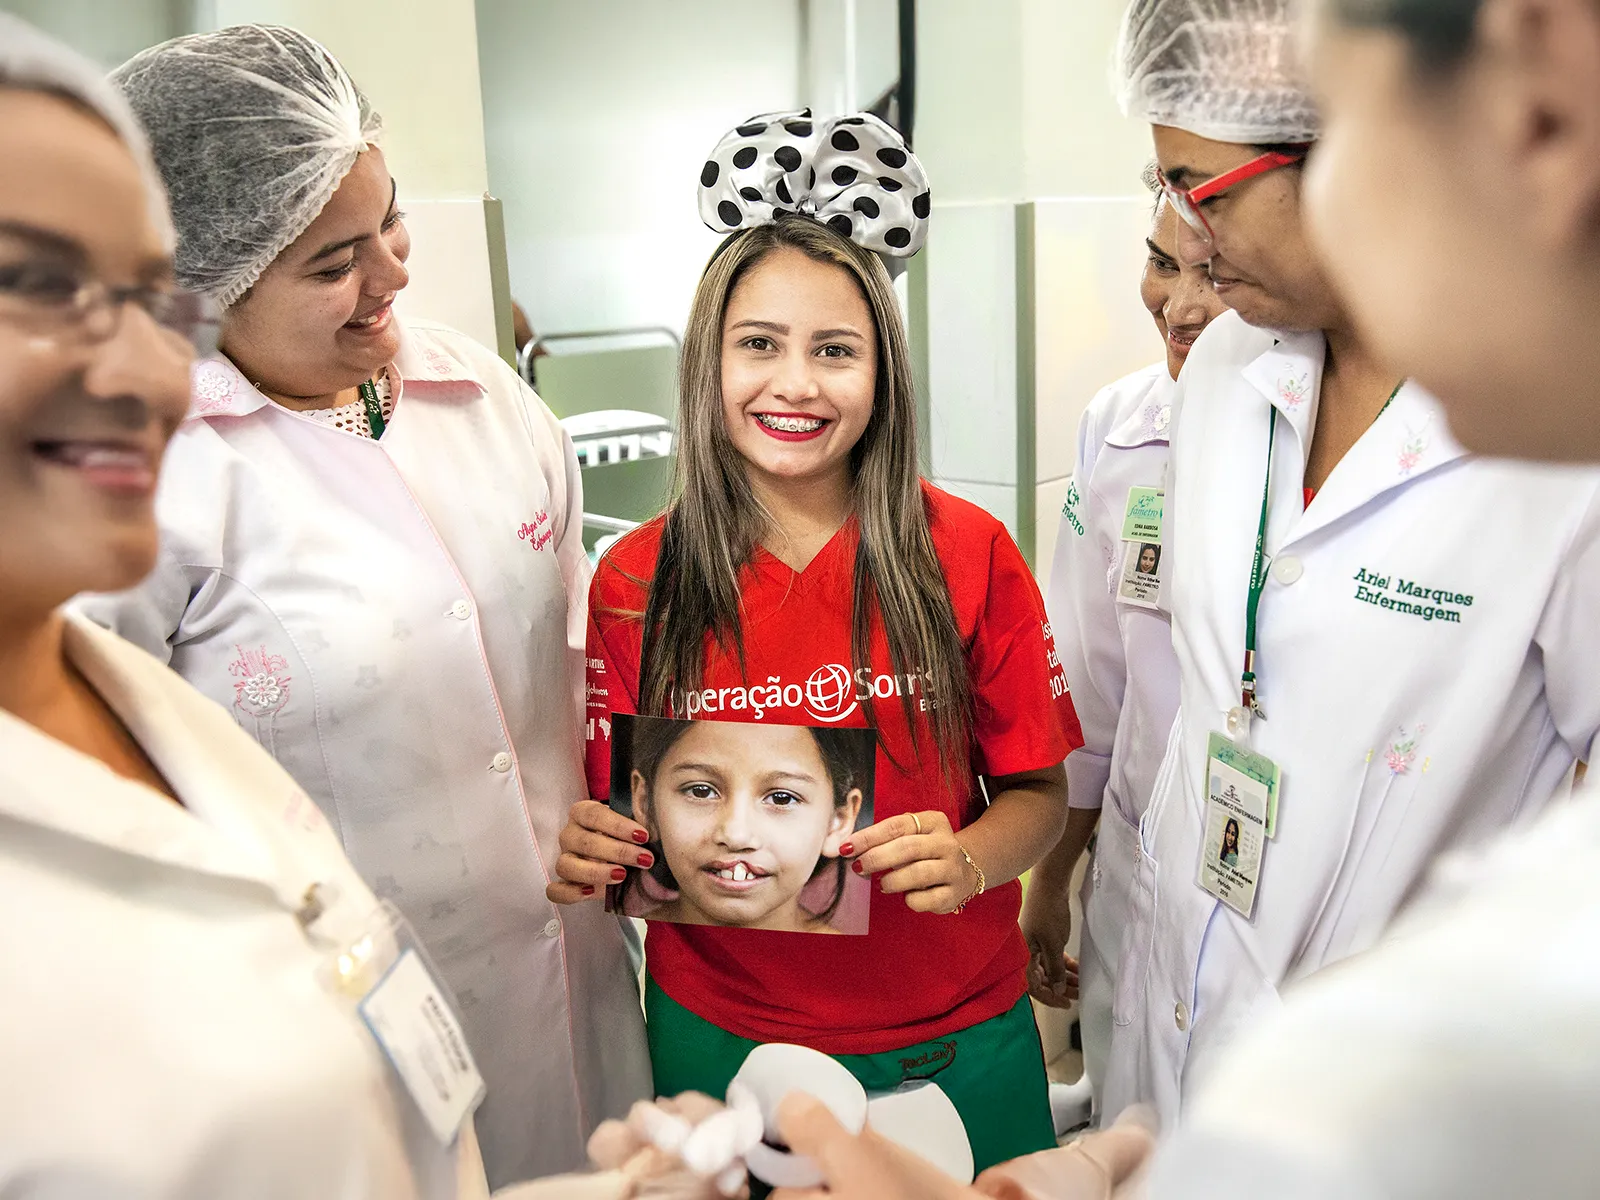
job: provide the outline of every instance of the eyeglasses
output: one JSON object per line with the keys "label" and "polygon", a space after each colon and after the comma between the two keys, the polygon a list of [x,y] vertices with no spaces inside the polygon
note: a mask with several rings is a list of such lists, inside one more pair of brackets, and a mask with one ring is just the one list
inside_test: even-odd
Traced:
{"label": "eyeglasses", "polygon": [[156,286],[113,287],[97,280],[86,280],[69,268],[26,262],[17,264],[0,264],[0,320],[34,332],[67,337],[88,344],[104,342],[117,334],[125,307],[131,304],[143,310],[157,326],[183,339],[201,356],[216,352],[221,310],[213,301],[196,293]]}
{"label": "eyeglasses", "polygon": [[1163,193],[1183,220],[1210,245],[1215,243],[1215,235],[1200,207],[1201,203],[1244,181],[1280,168],[1302,162],[1310,146],[1297,146],[1291,152],[1268,151],[1191,189],[1180,188],[1171,183],[1162,172],[1157,173]]}

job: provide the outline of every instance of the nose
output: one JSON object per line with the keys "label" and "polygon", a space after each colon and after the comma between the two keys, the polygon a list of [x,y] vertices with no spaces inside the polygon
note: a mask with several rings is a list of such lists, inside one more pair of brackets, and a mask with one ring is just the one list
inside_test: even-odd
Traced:
{"label": "nose", "polygon": [[1199,266],[1186,266],[1181,269],[1164,306],[1163,312],[1169,326],[1185,327],[1205,324],[1208,313],[1208,300],[1211,286],[1207,274]]}
{"label": "nose", "polygon": [[125,306],[113,335],[90,348],[83,377],[84,388],[90,396],[119,404],[119,420],[131,426],[142,426],[146,417],[141,412],[135,420],[131,402],[141,402],[144,409],[168,426],[175,427],[189,408],[189,377],[194,355],[193,348],[184,337],[157,324],[143,309],[131,304]]}
{"label": "nose", "polygon": [[804,345],[795,345],[787,350],[775,367],[770,384],[770,391],[774,398],[797,404],[816,398],[820,390],[809,348]]}
{"label": "nose", "polygon": [[366,290],[369,295],[380,296],[403,290],[409,283],[409,273],[406,263],[409,252],[409,239],[402,237],[396,245],[390,245],[385,239],[377,239],[378,252],[372,267],[366,274]]}
{"label": "nose", "polygon": [[717,834],[718,843],[729,850],[739,851],[754,849],[754,798],[737,794],[729,797],[720,808]]}
{"label": "nose", "polygon": [[1179,260],[1185,266],[1199,266],[1210,260],[1215,250],[1212,240],[1194,227],[1186,219],[1178,219],[1177,224],[1177,247]]}

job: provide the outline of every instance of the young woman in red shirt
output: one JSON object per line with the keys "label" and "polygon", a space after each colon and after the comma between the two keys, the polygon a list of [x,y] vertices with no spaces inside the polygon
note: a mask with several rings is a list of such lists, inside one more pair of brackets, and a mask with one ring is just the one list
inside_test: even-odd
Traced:
{"label": "young woman in red shirt", "polygon": [[[588,782],[593,798],[573,807],[551,899],[598,902],[609,885],[653,864],[652,831],[608,807],[612,714],[637,713],[703,720],[876,729],[875,821],[837,848],[854,871],[873,879],[868,933],[849,937],[652,921],[648,931],[646,1009],[657,1092],[721,1094],[751,1048],[760,1042],[798,1042],[839,1058],[872,1093],[931,1078],[962,1114],[978,1168],[1054,1144],[1044,1064],[1026,993],[1017,878],[1056,842],[1067,814],[1063,759],[1081,740],[1038,590],[1020,553],[999,520],[919,478],[913,389],[905,329],[882,255],[908,256],[923,244],[929,210],[928,181],[896,132],[867,114],[819,123],[803,112],[756,117],[726,136],[701,174],[701,216],[728,237],[701,278],[686,333],[680,383],[678,496],[663,515],[619,541],[600,563],[590,594]],[[727,833],[729,861],[754,852]]]}

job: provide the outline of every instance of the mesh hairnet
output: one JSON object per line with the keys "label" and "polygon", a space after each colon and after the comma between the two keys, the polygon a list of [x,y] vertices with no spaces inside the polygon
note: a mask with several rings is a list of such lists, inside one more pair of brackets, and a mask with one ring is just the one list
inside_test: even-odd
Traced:
{"label": "mesh hairnet", "polygon": [[145,178],[150,196],[150,215],[168,249],[172,248],[173,238],[165,190],[150,155],[146,137],[125,100],[105,79],[96,64],[12,15],[0,12],[0,87],[47,91],[68,97],[98,115],[128,146]]}
{"label": "mesh hairnet", "polygon": [[1117,84],[1123,112],[1155,124],[1180,128],[1212,140],[1245,144],[1315,141],[1321,125],[1296,53],[1295,0],[1131,0],[1124,19],[1117,52]]}
{"label": "mesh hairnet", "polygon": [[241,25],[172,40],[142,52],[113,72],[111,76],[147,129],[155,158],[167,187],[178,232],[177,272],[180,283],[230,306],[252,286],[272,261],[314,221],[362,152],[381,133],[381,119],[332,55],[309,37],[283,26]]}

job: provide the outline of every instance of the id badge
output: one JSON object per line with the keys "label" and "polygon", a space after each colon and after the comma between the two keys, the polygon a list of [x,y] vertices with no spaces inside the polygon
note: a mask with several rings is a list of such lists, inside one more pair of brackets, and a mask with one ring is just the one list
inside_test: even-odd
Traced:
{"label": "id badge", "polygon": [[1160,606],[1161,583],[1162,531],[1164,508],[1164,489],[1136,486],[1129,489],[1122,530],[1122,557],[1119,566],[1118,599],[1141,608],[1155,609]]}
{"label": "id badge", "polygon": [[1205,823],[1198,882],[1203,889],[1247,919],[1252,915],[1267,840],[1274,834],[1280,777],[1276,764],[1215,732],[1209,736],[1205,786]]}
{"label": "id badge", "polygon": [[448,987],[441,980],[405,918],[385,900],[367,922],[367,932],[333,957],[330,982],[337,992],[355,1001],[355,1010],[407,1091],[434,1137],[443,1147],[452,1145],[466,1119],[481,1102],[487,1092],[462,1029],[461,1021]]}

